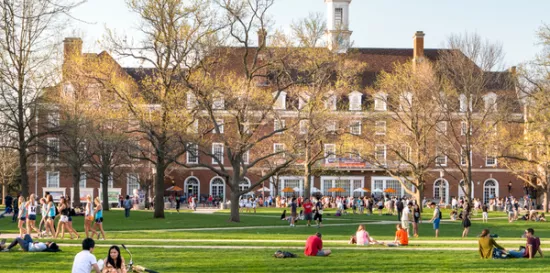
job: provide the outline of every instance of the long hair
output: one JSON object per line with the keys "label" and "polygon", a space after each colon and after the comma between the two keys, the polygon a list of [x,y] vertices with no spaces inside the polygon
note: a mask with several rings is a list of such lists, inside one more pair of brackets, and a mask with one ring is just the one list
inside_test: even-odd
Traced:
{"label": "long hair", "polygon": [[485,237],[490,234],[490,230],[488,229],[483,229],[481,235],[480,233],[480,237]]}
{"label": "long hair", "polygon": [[[118,246],[114,245],[110,247],[107,258],[107,263],[112,265],[114,269],[120,269],[122,265],[122,261],[120,249]],[[116,258],[116,259],[113,260],[113,259],[110,254],[110,253],[112,249],[114,249],[116,250],[118,254]]]}
{"label": "long hair", "polygon": [[364,225],[360,224],[358,227],[357,232],[361,231],[362,229],[364,232],[365,228]]}

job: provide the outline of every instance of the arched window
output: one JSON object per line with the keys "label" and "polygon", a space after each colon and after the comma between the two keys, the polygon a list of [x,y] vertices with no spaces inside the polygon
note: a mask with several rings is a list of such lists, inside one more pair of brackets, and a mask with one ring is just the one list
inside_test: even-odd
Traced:
{"label": "arched window", "polygon": [[441,199],[446,203],[448,203],[449,192],[449,187],[448,183],[445,179],[439,178],[441,179],[437,179],[434,183],[433,192],[434,190],[433,195],[434,199],[441,200]]}
{"label": "arched window", "polygon": [[[461,179],[460,184],[458,187],[458,198],[460,198],[466,196],[466,195],[463,189],[464,181],[462,180]],[[470,197],[473,198],[474,198],[474,183],[472,180],[471,183],[470,189],[471,193]]]}
{"label": "arched window", "polygon": [[239,190],[242,191],[248,190],[251,186],[251,183],[249,179],[245,177],[244,180],[239,183]]}
{"label": "arched window", "polygon": [[[184,185],[184,190],[188,197],[189,196],[191,195],[199,197],[198,196],[200,192],[200,185],[199,180],[195,177],[188,177],[185,182]],[[197,198],[198,201],[201,198]]]}
{"label": "arched window", "polygon": [[497,181],[494,179],[489,179],[484,182],[484,193],[483,195],[484,199],[484,203],[488,203],[490,199],[495,198],[497,198],[499,194],[499,192],[498,185],[499,187],[498,181]]}
{"label": "arched window", "polygon": [[210,185],[210,195],[214,197],[220,196],[219,197],[222,199],[225,193],[225,183],[222,177],[215,177],[211,180]]}

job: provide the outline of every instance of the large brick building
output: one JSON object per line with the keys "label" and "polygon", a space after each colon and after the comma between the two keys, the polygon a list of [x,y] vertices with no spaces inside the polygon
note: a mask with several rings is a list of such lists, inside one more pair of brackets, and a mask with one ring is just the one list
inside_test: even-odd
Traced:
{"label": "large brick building", "polygon": [[[389,188],[397,189],[395,195],[405,195],[405,191],[399,182],[374,165],[364,161],[335,157],[327,157],[322,163],[323,168],[327,170],[326,175],[321,174],[313,177],[313,187],[323,194],[329,195],[328,188],[341,187],[346,191],[339,195],[361,195],[353,189],[367,188],[373,191]],[[374,86],[377,77],[382,71],[391,72],[396,64],[424,58],[431,61],[437,61],[440,53],[447,49],[424,49],[424,33],[418,32],[413,35],[413,48],[329,48],[345,55],[347,50],[354,51],[353,58],[368,64],[362,76],[362,85],[366,87]],[[508,170],[499,164],[496,159],[485,154],[472,154],[473,175],[472,196],[485,201],[491,198],[507,195],[509,182],[512,184],[511,193],[516,196],[522,195],[522,185]],[[223,178],[205,168],[192,168],[174,167],[164,182],[166,187],[177,186],[183,189],[186,195],[190,194],[202,196],[228,196],[228,191]],[[39,196],[45,191],[61,194],[71,194],[71,174],[63,164],[48,164],[48,157],[37,157],[37,162],[31,168],[31,192],[33,188],[32,178],[36,179],[34,186]],[[386,127],[385,123],[370,124],[367,118],[370,112],[386,112],[388,105],[360,91],[350,90],[341,98],[335,98],[334,103],[346,103],[346,107],[339,110],[340,114],[347,115],[367,127]],[[442,172],[442,167],[447,167],[447,160],[443,157],[432,170],[425,188],[425,197],[450,201],[450,196],[464,196],[459,183],[458,170],[446,169],[447,173],[454,173],[457,175],[447,175]],[[352,32],[348,29],[349,21],[349,7],[351,0],[327,0],[327,37],[329,41],[344,40],[333,43],[329,42],[330,47],[348,42]],[[271,195],[301,195],[304,191],[303,177],[298,173],[279,176],[278,193],[272,183],[264,182]],[[133,190],[139,188],[139,175],[128,168],[125,175],[114,178],[111,185],[112,191],[123,195],[132,194]],[[66,56],[77,54],[83,56],[87,59],[102,58],[111,58],[105,51],[99,54],[91,53],[82,53],[82,41],[77,38],[66,38],[65,43]],[[287,105],[291,98],[287,98],[287,93],[283,92],[279,98],[278,109],[282,117],[293,118],[293,110]],[[90,193],[97,197],[99,184],[90,180],[83,174],[81,184],[81,195]],[[116,69],[138,83],[140,75],[135,68],[122,68],[113,60]],[[507,93],[515,97],[516,91],[508,86],[496,84],[490,95]],[[212,161],[210,157],[202,156],[196,157],[188,154],[182,159],[189,164]],[[372,134],[372,130],[362,130],[346,124],[336,124],[335,126],[359,130],[353,134]],[[241,182],[241,188],[249,188],[257,178],[252,175]],[[212,143],[212,153],[223,148],[219,143]],[[282,189],[288,187],[297,189],[295,193],[283,193]],[[150,166],[144,163],[140,174],[152,170]],[[380,155],[386,157],[386,146],[380,145]],[[522,110],[518,99],[518,106],[514,109],[521,116]],[[513,70],[498,73],[513,76]],[[56,118],[56,114],[47,114],[44,118]],[[326,143],[324,149],[334,149],[330,143]],[[280,126],[280,120],[269,125],[275,127]],[[56,138],[52,137],[49,141],[55,146]]]}

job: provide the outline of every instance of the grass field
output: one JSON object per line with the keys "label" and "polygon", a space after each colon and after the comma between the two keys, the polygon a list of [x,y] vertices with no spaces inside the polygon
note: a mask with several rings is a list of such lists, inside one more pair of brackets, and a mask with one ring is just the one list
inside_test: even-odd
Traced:
{"label": "grass field", "polygon": [[[201,214],[185,212],[179,214],[168,210],[165,219],[152,219],[151,211],[132,211],[130,218],[124,218],[122,210],[115,210],[104,213],[104,225],[107,235],[107,241],[96,241],[98,246],[93,253],[99,258],[104,258],[110,245],[123,243],[131,246],[135,263],[163,272],[284,272],[312,271],[319,272],[421,272],[542,272],[550,269],[548,258],[497,260],[480,260],[477,251],[477,236],[484,227],[501,236],[496,240],[507,248],[516,249],[525,242],[520,237],[527,227],[533,227],[543,243],[550,237],[549,223],[519,221],[509,224],[503,213],[490,213],[490,222],[486,224],[474,219],[469,238],[461,239],[462,228],[460,222],[442,222],[440,238],[434,239],[431,225],[428,221],[432,211],[424,211],[419,238],[411,238],[411,247],[398,249],[381,246],[360,247],[347,245],[347,241],[360,223],[365,224],[370,234],[378,240],[389,241],[394,239],[395,225],[391,221],[397,220],[396,216],[360,215],[330,216],[331,211],[327,209],[323,228],[306,227],[302,221],[294,228],[288,227],[288,222],[279,220],[282,209],[259,209],[257,214],[242,214],[241,223],[228,223],[228,210],[212,214]],[[63,251],[59,253],[27,253],[17,250],[0,253],[0,272],[69,272],[75,254],[80,251],[80,241],[66,239],[57,241]],[[306,238],[318,230],[323,233],[324,247],[333,249],[333,255],[325,258],[303,256],[303,246]],[[17,233],[17,226],[6,217],[0,220],[0,233]],[[295,259],[276,259],[271,256],[278,249],[287,250],[300,255]],[[74,226],[82,235],[83,227],[83,217],[74,217]],[[130,258],[124,253],[125,259]]]}

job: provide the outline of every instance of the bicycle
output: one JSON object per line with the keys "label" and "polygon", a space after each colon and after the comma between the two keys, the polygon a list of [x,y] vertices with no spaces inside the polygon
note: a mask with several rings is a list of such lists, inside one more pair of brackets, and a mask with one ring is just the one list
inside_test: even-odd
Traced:
{"label": "bicycle", "polygon": [[149,269],[146,268],[142,266],[136,265],[133,264],[133,259],[132,254],[127,247],[123,244],[121,246],[127,251],[130,256],[130,260],[128,264],[127,265],[127,272],[132,272],[141,273],[145,272],[154,273],[159,273],[159,272]]}

